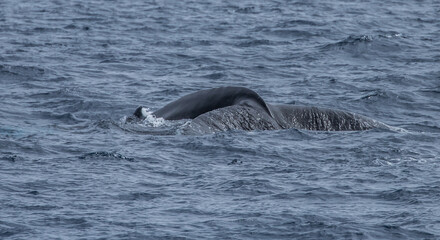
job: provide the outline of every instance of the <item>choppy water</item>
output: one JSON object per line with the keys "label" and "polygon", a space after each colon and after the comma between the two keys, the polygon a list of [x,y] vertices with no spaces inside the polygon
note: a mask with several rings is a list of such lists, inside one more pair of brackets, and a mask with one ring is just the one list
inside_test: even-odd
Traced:
{"label": "choppy water", "polygon": [[[202,1],[97,1],[23,1],[1,0],[0,8],[0,239],[155,239],[159,238],[198,239],[440,239],[440,234],[440,20],[440,3],[436,1]],[[258,92],[268,103],[309,105],[341,109],[362,114],[403,130],[399,131],[379,130],[360,132],[318,132],[295,130],[243,132],[239,131],[197,136],[179,135],[180,123],[152,120],[139,124],[126,124],[123,120],[141,104],[154,110],[179,97],[198,90],[227,85],[244,86]]]}

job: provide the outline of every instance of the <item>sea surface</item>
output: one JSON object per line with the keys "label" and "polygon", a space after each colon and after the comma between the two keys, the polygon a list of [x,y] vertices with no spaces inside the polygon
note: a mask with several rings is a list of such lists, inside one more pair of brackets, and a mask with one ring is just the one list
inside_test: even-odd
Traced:
{"label": "sea surface", "polygon": [[[440,2],[436,0],[383,1],[377,0],[359,1],[327,0],[305,1],[263,0],[226,1],[209,0],[179,1],[101,0],[37,0],[0,0],[0,239],[440,239]],[[390,125],[395,128],[352,132],[320,132],[294,129],[271,131],[233,131],[201,135],[184,135],[180,130],[188,121],[167,121],[151,117],[141,123],[128,123],[124,120],[141,104],[153,111],[182,96],[199,90],[223,86],[243,86],[255,91],[270,104],[291,104],[333,108],[361,114]]]}

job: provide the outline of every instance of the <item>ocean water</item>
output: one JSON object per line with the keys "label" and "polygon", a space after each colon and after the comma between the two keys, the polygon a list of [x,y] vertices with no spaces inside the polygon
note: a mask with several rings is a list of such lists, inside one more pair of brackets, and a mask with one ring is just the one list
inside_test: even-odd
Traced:
{"label": "ocean water", "polygon": [[[2,0],[0,6],[0,239],[440,239],[440,3],[433,0],[411,1],[293,1],[273,0],[215,1],[211,0],[175,1],[104,0],[42,1]],[[318,132],[294,129],[271,131],[234,131],[202,135],[183,135],[180,130],[188,121],[166,121],[152,117],[140,123],[126,123],[125,119],[141,104],[153,111],[182,96],[196,91],[221,86],[245,86],[255,91],[271,104],[292,104],[334,108],[361,114],[393,126],[393,130],[381,129],[357,132]]]}

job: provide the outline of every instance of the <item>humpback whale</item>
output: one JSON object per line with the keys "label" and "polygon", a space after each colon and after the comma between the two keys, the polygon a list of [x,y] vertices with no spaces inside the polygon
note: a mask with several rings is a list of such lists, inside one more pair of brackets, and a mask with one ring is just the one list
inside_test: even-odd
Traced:
{"label": "humpback whale", "polygon": [[[366,130],[376,128],[383,128],[387,126],[385,124],[361,115],[344,111],[324,108],[292,105],[274,105],[266,103],[256,92],[244,87],[220,87],[196,92],[182,97],[153,112],[154,116],[168,120],[192,119],[190,123],[186,126],[187,131],[197,133],[207,133],[232,130],[270,130],[294,128],[299,129],[322,131],[355,131]],[[136,119],[142,119],[146,117],[147,112],[145,107],[139,106],[133,114]]]}

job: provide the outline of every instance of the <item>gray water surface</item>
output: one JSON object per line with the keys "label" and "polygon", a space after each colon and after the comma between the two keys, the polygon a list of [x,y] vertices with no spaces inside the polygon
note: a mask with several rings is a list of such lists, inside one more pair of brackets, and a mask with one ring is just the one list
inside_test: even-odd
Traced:
{"label": "gray water surface", "polygon": [[[106,1],[102,0],[50,1],[1,0],[0,6],[0,238],[5,239],[397,239],[440,239],[440,233],[440,17],[439,1],[151,1]],[[395,128],[356,132],[316,132],[292,129],[272,131],[232,131],[205,135],[185,136],[180,131],[187,121],[165,121],[153,118],[141,123],[126,123],[125,119],[141,104],[153,111],[182,96],[199,90],[229,85],[251,88],[270,104],[292,104],[333,108],[361,114],[385,123]]]}

